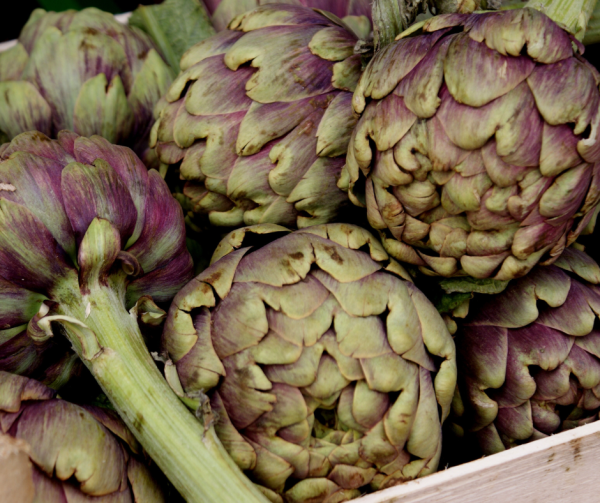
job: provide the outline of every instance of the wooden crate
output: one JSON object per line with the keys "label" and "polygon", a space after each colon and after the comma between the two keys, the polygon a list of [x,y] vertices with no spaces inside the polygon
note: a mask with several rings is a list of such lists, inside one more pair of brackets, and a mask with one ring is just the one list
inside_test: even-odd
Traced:
{"label": "wooden crate", "polygon": [[358,503],[521,503],[595,503],[600,501],[600,421],[564,432],[484,458],[435,473],[435,474],[352,500]]}

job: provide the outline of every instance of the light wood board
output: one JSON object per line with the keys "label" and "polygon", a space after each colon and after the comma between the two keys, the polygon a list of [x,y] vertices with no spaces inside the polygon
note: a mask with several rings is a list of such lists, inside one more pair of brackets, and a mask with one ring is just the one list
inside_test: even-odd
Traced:
{"label": "light wood board", "polygon": [[600,502],[600,421],[590,424],[487,457],[442,471],[435,474],[353,500],[357,503],[415,503],[419,502],[436,503],[596,503]]}

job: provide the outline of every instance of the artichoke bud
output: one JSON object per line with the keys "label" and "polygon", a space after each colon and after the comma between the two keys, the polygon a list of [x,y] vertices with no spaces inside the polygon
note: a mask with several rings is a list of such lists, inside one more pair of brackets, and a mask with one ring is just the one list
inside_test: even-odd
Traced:
{"label": "artichoke bud", "polygon": [[382,488],[435,471],[441,451],[441,425],[450,410],[456,382],[455,348],[443,318],[411,281],[408,274],[367,230],[349,224],[326,224],[292,232],[279,225],[265,224],[233,230],[218,246],[210,266],[177,294],[168,314],[162,341],[170,359],[165,368],[168,382],[187,405],[197,410],[200,402],[193,399],[199,391],[208,394],[217,434],[236,463],[274,501],[341,501],[358,496],[366,490]]}
{"label": "artichoke bud", "polygon": [[[353,52],[358,39],[355,31],[333,14],[294,5],[263,5],[235,18],[227,29],[191,47],[181,58],[181,72],[156,107],[157,120],[151,132],[150,142],[162,164],[176,171],[185,182],[182,195],[190,201],[183,205],[215,226],[236,227],[255,224],[272,223],[301,228],[342,218],[349,197],[337,187],[351,133],[356,121],[351,106],[351,98],[362,69],[361,55]],[[356,31],[364,33],[366,19],[349,21]]]}
{"label": "artichoke bud", "polygon": [[172,71],[157,52],[150,38],[140,30],[122,25],[111,14],[89,7],[81,11],[47,12],[37,9],[21,32],[17,46],[0,54],[0,130],[10,139],[25,131],[36,130],[54,138],[60,130],[68,129],[85,136],[101,135],[114,143],[125,144],[135,149],[138,154],[151,160],[147,146],[148,137],[152,123],[152,108],[172,82]]}
{"label": "artichoke bud", "polygon": [[475,14],[446,14],[427,19],[419,32],[402,35],[373,58],[358,83],[353,98],[353,108],[360,117],[350,140],[344,171],[337,185],[349,192],[351,202],[364,207],[371,226],[378,230],[386,250],[395,258],[418,267],[424,274],[448,277],[463,276],[504,281],[523,276],[538,263],[550,264],[582,233],[591,231],[597,216],[600,151],[599,133],[600,73],[582,57],[583,46],[540,11],[526,8]]}
{"label": "artichoke bud", "polygon": [[165,502],[164,492],[143,457],[139,445],[125,426],[112,411],[94,406],[79,406],[57,398],[53,390],[34,380],[0,371],[0,432],[26,443],[36,501],[62,501],[98,497],[123,501],[138,500],[150,503]]}
{"label": "artichoke bud", "polygon": [[[37,132],[20,134],[0,150],[0,219],[0,325],[4,334],[0,340],[0,369],[32,376],[42,366],[59,365],[60,361],[70,361],[70,350],[58,351],[57,345],[65,345],[59,338],[53,338],[49,322],[41,325],[46,316],[73,315],[68,309],[77,309],[76,319],[85,324],[98,310],[90,295],[101,290],[114,290],[127,299],[121,309],[130,308],[144,296],[140,317],[150,325],[160,324],[164,316],[154,302],[168,302],[179,288],[187,282],[193,273],[192,261],[185,245],[185,230],[181,208],[172,197],[164,181],[154,170],[149,171],[129,148],[115,146],[98,136],[86,138],[67,132],[59,132],[57,141]],[[53,354],[52,361],[45,361],[44,353]]]}
{"label": "artichoke bud", "polygon": [[569,247],[552,266],[536,266],[526,277],[512,281],[501,294],[475,296],[469,314],[464,320],[457,320],[458,328],[455,338],[459,367],[463,369],[459,382],[460,393],[453,407],[452,422],[477,442],[482,453],[487,455],[597,419],[600,408],[600,364],[597,326],[600,309],[600,267],[582,251]]}

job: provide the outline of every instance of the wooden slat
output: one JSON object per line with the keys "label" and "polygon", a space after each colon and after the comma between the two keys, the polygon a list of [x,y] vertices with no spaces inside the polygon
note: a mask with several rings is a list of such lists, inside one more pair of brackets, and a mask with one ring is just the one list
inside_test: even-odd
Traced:
{"label": "wooden slat", "polygon": [[432,475],[353,500],[357,503],[488,503],[589,503],[600,502],[600,421],[518,447],[469,463],[451,468]]}

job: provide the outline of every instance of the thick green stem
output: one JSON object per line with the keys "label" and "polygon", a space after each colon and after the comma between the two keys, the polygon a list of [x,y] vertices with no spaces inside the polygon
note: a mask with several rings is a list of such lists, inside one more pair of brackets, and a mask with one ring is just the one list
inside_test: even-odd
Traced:
{"label": "thick green stem", "polygon": [[[266,500],[229,458],[211,427],[205,432],[203,425],[189,412],[166,383],[149,355],[135,318],[125,310],[121,296],[114,289],[96,285],[89,295],[80,296],[78,292],[73,292],[70,303],[61,303],[61,311],[65,318],[55,317],[56,321],[61,321],[73,345],[125,422],[148,453],[189,503],[262,503]],[[71,322],[66,317],[74,318]]]}

